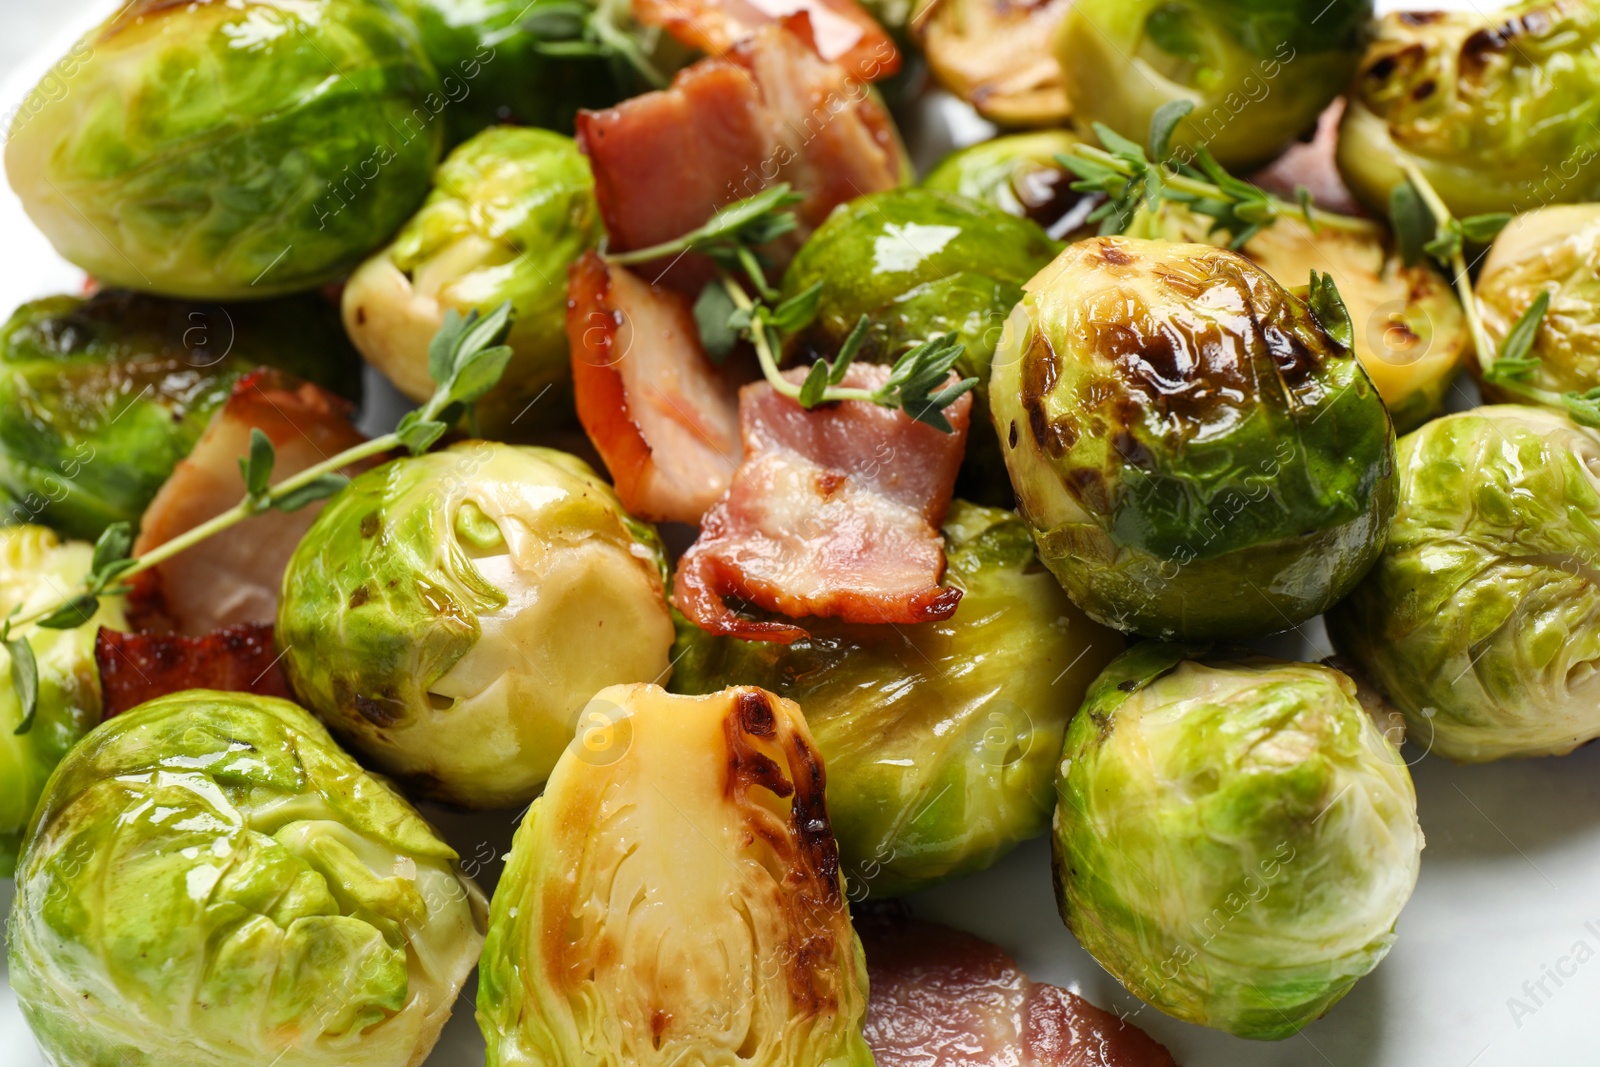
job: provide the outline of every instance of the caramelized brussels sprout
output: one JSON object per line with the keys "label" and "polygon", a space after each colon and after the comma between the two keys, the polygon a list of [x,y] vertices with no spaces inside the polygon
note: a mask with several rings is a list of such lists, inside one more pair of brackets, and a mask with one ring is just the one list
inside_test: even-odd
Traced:
{"label": "caramelized brussels sprout", "polygon": [[1085,127],[1097,121],[1142,144],[1159,108],[1174,101],[1192,101],[1195,111],[1177,126],[1173,144],[1191,150],[1203,143],[1226,168],[1246,168],[1267,163],[1316,124],[1319,114],[1346,86],[1360,59],[1366,25],[1374,10],[1370,0],[1073,0],[1059,36],[1058,54],[1075,120]]}
{"label": "caramelized brussels sprout", "polygon": [[422,199],[445,136],[439,83],[410,22],[385,0],[325,0],[174,3],[169,0],[132,0],[87,38],[88,48],[65,93],[43,94],[49,102],[12,127],[5,151],[6,172],[26,211],[62,255],[108,285],[207,299],[257,298],[311,287],[343,275],[398,227]]}
{"label": "caramelized brussels sprout", "polygon": [[911,26],[934,74],[948,90],[974,106],[982,116],[1002,126],[1021,127],[1062,125],[1073,115],[1062,72],[1052,46],[1072,0],[1033,0],[1024,4],[1003,0],[932,0],[922,4]]}
{"label": "caramelized brussels sprout", "polygon": [[[51,771],[66,752],[101,719],[101,687],[93,653],[97,627],[126,628],[121,596],[102,597],[96,615],[77,630],[51,630],[29,626],[18,628],[12,636],[27,638],[37,665],[39,693],[34,720],[22,734],[24,705],[10,681],[10,655],[0,647],[0,677],[8,680],[0,689],[0,878],[13,875],[22,837]],[[38,526],[0,526],[0,615],[40,610],[58,601],[62,590],[79,588],[91,565],[92,546],[79,542],[61,542],[52,531]]]}
{"label": "caramelized brussels sprout", "polygon": [[1486,12],[1393,13],[1385,17],[1359,68],[1341,130],[1337,163],[1352,191],[1375,212],[1387,211],[1392,190],[1402,182],[1404,163],[1417,165],[1457,218],[1489,213],[1527,211],[1543,205],[1600,200],[1600,133],[1594,122],[1594,101],[1600,93],[1600,6],[1588,0],[1537,0]]}
{"label": "caramelized brussels sprout", "polygon": [[714,637],[684,622],[674,654],[674,690],[706,694],[734,684],[756,684],[800,703],[829,771],[828,803],[846,874],[854,888],[885,896],[911,892],[990,865],[1017,843],[1044,831],[1052,804],[1055,767],[1064,731],[1090,680],[1121,648],[1120,638],[1085,619],[1038,564],[1027,526],[1013,513],[955,501],[945,525],[949,583],[966,593],[954,616],[946,622],[903,627],[841,624],[821,619],[807,624],[812,636],[789,646]]}
{"label": "caramelized brussels sprout", "polygon": [[1134,994],[1174,1017],[1256,1039],[1283,1039],[1323,1014],[1379,963],[1392,946],[1397,918],[1415,886],[1423,842],[1412,779],[1399,755],[1363,709],[1351,679],[1326,667],[1243,656],[1206,656],[1203,650],[1144,643],[1119,658],[1096,681],[1066,735],[1053,840],[1061,915],[1085,948]]}
{"label": "caramelized brussels sprout", "polygon": [[427,1057],[477,956],[485,924],[483,895],[456,867],[456,855],[392,788],[354,763],[305,710],[276,698],[196,690],[165,696],[109,720],[68,753],[49,782],[18,867],[9,941],[10,982],[50,1064],[134,1067],[227,1067],[271,1063],[283,1067],[410,1067]]}
{"label": "caramelized brussels sprout", "polygon": [[1074,244],[1034,280],[1009,321],[994,363],[990,402],[1022,513],[1032,527],[1043,561],[1090,617],[1120,629],[1163,638],[1208,639],[1254,635],[1291,628],[1338,602],[1380,553],[1395,503],[1393,429],[1387,412],[1360,364],[1305,304],[1244,257],[1223,249],[1125,238],[1095,238]]}
{"label": "caramelized brussels sprout", "polygon": [[1103,195],[1078,192],[1070,188],[1076,180],[1055,158],[1068,152],[1082,140],[1065,129],[1006,135],[949,154],[923,179],[922,186],[983,202],[1008,214],[1032,219],[1053,239],[1069,241],[1093,234],[1098,227],[1087,225],[1087,218],[1104,200]]}
{"label": "caramelized brussels sprout", "polygon": [[254,303],[214,304],[174,301],[120,291],[102,291],[88,298],[52,297],[24,304],[0,330],[0,489],[12,498],[2,518],[13,523],[35,521],[90,541],[114,521],[135,522],[178,461],[187,455],[240,376],[261,365],[277,366],[355,399],[360,396],[360,360],[347,342],[332,307],[314,295]]}
{"label": "caramelized brussels sprout", "polygon": [[1600,735],[1600,439],[1557,412],[1518,406],[1490,406],[1436,420],[1400,441],[1400,503],[1387,548],[1371,573],[1327,619],[1334,639],[1407,720],[1409,737],[1418,746],[1456,760],[1473,762],[1564,753]]}
{"label": "caramelized brussels sprout", "polygon": [[567,266],[603,236],[589,165],[571,138],[541,130],[500,126],[485,131],[452,152],[439,169],[432,195],[389,246],[366,262],[352,276],[342,295],[347,332],[368,360],[414,400],[424,401],[437,387],[429,371],[428,348],[448,309],[487,311],[508,299],[513,305],[513,323],[507,341],[515,353],[498,386],[476,404],[481,426],[493,438],[528,431],[570,409],[570,362],[565,326]]}
{"label": "caramelized brussels sprout", "polygon": [[425,795],[472,807],[515,806],[535,796],[573,734],[576,716],[596,690],[611,683],[667,678],[674,630],[663,592],[665,561],[653,528],[628,516],[612,491],[581,460],[554,450],[469,441],[439,452],[394,461],[360,475],[325,507],[291,560],[284,579],[276,632],[295,693],[344,740],[378,767]]}
{"label": "caramelized brussels sprout", "polygon": [[[1498,352],[1516,324],[1543,292],[1550,294],[1550,304],[1529,354],[1539,360],[1530,385],[1555,393],[1584,392],[1600,387],[1600,205],[1586,204],[1545,208],[1518,216],[1501,233],[1486,258],[1476,288],[1485,328]],[[1483,382],[1485,395],[1498,400],[1512,399],[1494,386]]]}
{"label": "caramelized brussels sprout", "polygon": [[868,1000],[865,962],[850,919],[824,797],[824,770],[797,704],[749,686],[701,697],[672,696],[652,685],[602,689],[584,712],[587,725],[566,751],[520,827],[494,898],[480,973],[478,1011],[491,1067],[741,1064],[750,1067],[871,1067],[873,1058],[861,1034]]}

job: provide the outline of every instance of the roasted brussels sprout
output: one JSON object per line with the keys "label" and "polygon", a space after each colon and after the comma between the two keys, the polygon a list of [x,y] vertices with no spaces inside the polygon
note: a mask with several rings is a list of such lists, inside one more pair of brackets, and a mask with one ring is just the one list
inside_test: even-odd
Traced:
{"label": "roasted brussels sprout", "polygon": [[1055,767],[1064,731],[1090,680],[1121,648],[1121,638],[1085,619],[1038,563],[1026,525],[1013,513],[955,501],[945,524],[949,583],[966,593],[949,621],[904,627],[841,624],[820,620],[807,624],[812,636],[788,646],[715,637],[688,623],[681,624],[674,654],[674,690],[706,694],[734,684],[756,684],[800,703],[829,771],[828,806],[851,887],[881,896],[903,894],[990,865],[1017,843],[1044,831],[1052,804]]}
{"label": "roasted brussels sprout", "polygon": [[[65,753],[100,720],[102,707],[100,682],[94,658],[95,635],[99,626],[117,629],[126,627],[121,596],[103,597],[96,615],[84,626],[70,631],[21,627],[12,636],[27,638],[37,665],[39,692],[36,713],[31,725],[20,735],[25,708],[10,681],[0,687],[0,877],[12,876],[23,835],[49,774]],[[0,526],[0,615],[43,609],[58,601],[62,590],[77,588],[90,568],[93,547],[83,542],[61,542],[52,531],[38,526]],[[10,679],[10,654],[0,648],[0,678]]]}
{"label": "roasted brussels sprout", "polygon": [[456,855],[404,799],[345,755],[313,717],[287,700],[192,689],[154,700],[108,721],[67,754],[47,786],[18,867],[9,943],[10,982],[50,1064],[153,1067],[223,1067],[272,1063],[282,1067],[402,1067],[423,1062],[477,957],[485,924],[483,895],[455,866]]}
{"label": "roasted brussels sprout", "polygon": [[419,47],[413,25],[385,0],[311,0],[294,4],[247,0],[196,3],[132,0],[87,39],[90,49],[69,87],[11,130],[5,153],[6,173],[28,214],[63,256],[107,284],[191,298],[255,298],[306,288],[337,278],[382,243],[421,202],[443,142],[442,99],[436,73]]}
{"label": "roasted brussels sprout", "polygon": [[1592,103],[1600,91],[1600,6],[1589,0],[1539,0],[1484,12],[1393,13],[1384,18],[1359,68],[1341,130],[1337,163],[1352,191],[1375,212],[1387,211],[1392,190],[1404,180],[1403,163],[1417,166],[1456,216],[1527,211],[1546,204],[1600,200],[1600,132],[1594,124]]}
{"label": "roasted brussels sprout", "polygon": [[491,1067],[742,1064],[751,1067],[872,1067],[873,1057],[861,1034],[868,1000],[865,962],[850,919],[823,792],[824,772],[798,705],[749,686],[702,697],[673,696],[652,685],[602,689],[586,709],[584,731],[573,741],[520,827],[495,896],[480,972],[478,1013]]}
{"label": "roasted brussels sprout", "polygon": [[385,464],[360,476],[326,506],[291,560],[285,575],[276,631],[295,693],[341,737],[379,768],[429,796],[473,807],[513,806],[533,798],[572,736],[577,714],[600,687],[621,681],[666,680],[674,628],[663,593],[665,559],[653,528],[628,516],[611,490],[582,461],[558,451],[479,442]]}
{"label": "roasted brussels sprout", "polygon": [[923,179],[922,186],[980,201],[1014,216],[1029,218],[1043,228],[1052,239],[1068,241],[1094,233],[1098,227],[1087,225],[1087,218],[1104,200],[1103,194],[1087,194],[1071,189],[1076,179],[1055,158],[1070,151],[1082,140],[1066,130],[1049,130],[1003,136],[949,154]]}
{"label": "roasted brussels sprout", "polygon": [[509,299],[513,306],[513,324],[507,340],[515,354],[498,386],[476,406],[483,431],[498,439],[539,425],[570,409],[570,360],[565,328],[567,266],[603,236],[589,165],[571,138],[543,130],[499,126],[485,131],[452,152],[439,169],[433,194],[390,245],[354,272],[342,295],[346,330],[369,361],[414,400],[425,400],[437,387],[429,371],[428,346],[448,309],[485,311]]}
{"label": "roasted brussels sprout", "polygon": [[333,308],[314,295],[247,304],[210,304],[173,301],[120,291],[102,291],[88,298],[52,297],[24,304],[0,330],[0,490],[12,497],[2,518],[13,523],[35,521],[91,541],[112,521],[135,522],[178,461],[186,456],[241,374],[263,365],[277,366],[355,399],[360,396],[360,361],[344,337]]}
{"label": "roasted brussels sprout", "polygon": [[1412,780],[1400,756],[1363,709],[1351,679],[1326,667],[1243,656],[1206,656],[1198,649],[1148,643],[1126,652],[1097,679],[1066,736],[1053,836],[1060,913],[1082,945],[1134,994],[1174,1017],[1259,1040],[1287,1037],[1325,1012],[1388,954],[1399,914],[1415,886],[1423,843]]}
{"label": "roasted brussels sprout", "polygon": [[[1516,217],[1499,236],[1485,260],[1476,288],[1486,332],[1499,352],[1511,330],[1542,293],[1550,293],[1550,304],[1529,354],[1540,361],[1529,384],[1554,393],[1585,392],[1600,386],[1600,205],[1588,204],[1545,208]],[[1484,393],[1494,399],[1512,399],[1494,386],[1484,382]]]}
{"label": "roasted brussels sprout", "polygon": [[1557,412],[1517,406],[1490,406],[1436,420],[1403,439],[1400,446],[1400,503],[1387,548],[1372,572],[1329,617],[1330,631],[1342,650],[1406,717],[1411,740],[1420,747],[1462,762],[1564,753],[1600,735],[1600,461],[1600,439]]}
{"label": "roasted brussels sprout", "polygon": [[1308,307],[1244,257],[1217,247],[1097,237],[1071,246],[1027,287],[996,354],[989,398],[1021,509],[1033,529],[1042,558],[1079,606],[1098,621],[1150,637],[1204,639],[1249,636],[1293,627],[1333,605],[1363,575],[1379,553],[1395,506],[1393,429],[1387,412],[1360,364]]}
{"label": "roasted brussels sprout", "polygon": [[1086,128],[1097,121],[1143,144],[1157,109],[1173,101],[1191,101],[1195,111],[1177,126],[1173,144],[1191,150],[1203,143],[1223,166],[1240,169],[1267,163],[1316,124],[1319,114],[1345,87],[1361,56],[1373,0],[1073,0],[1059,36],[1058,53],[1075,119]]}
{"label": "roasted brussels sprout", "polygon": [[911,26],[934,74],[949,90],[969,103],[984,117],[1000,125],[1015,127],[1055,126],[1063,124],[1073,115],[1060,66],[1052,46],[1072,0],[1031,0],[1022,4],[1006,0],[923,0]]}

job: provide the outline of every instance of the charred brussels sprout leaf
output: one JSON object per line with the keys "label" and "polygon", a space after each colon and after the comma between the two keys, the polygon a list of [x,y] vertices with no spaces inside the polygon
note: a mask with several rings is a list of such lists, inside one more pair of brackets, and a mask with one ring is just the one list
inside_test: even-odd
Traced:
{"label": "charred brussels sprout leaf", "polygon": [[1075,118],[1086,128],[1098,121],[1122,135],[1142,142],[1160,108],[1179,100],[1194,103],[1194,111],[1177,126],[1173,144],[1191,152],[1203,143],[1223,166],[1234,168],[1265,164],[1315,124],[1320,113],[1345,87],[1361,55],[1365,26],[1374,9],[1371,0],[1075,0],[1068,11],[1057,48]]}
{"label": "charred brussels sprout leaf", "polygon": [[994,364],[990,401],[1018,500],[1039,545],[1041,558],[1089,616],[1120,629],[1163,638],[1207,639],[1256,635],[1294,627],[1340,600],[1379,554],[1395,504],[1394,437],[1388,413],[1358,361],[1330,338],[1305,305],[1243,256],[1214,247],[1099,237],[1072,246],[1028,285],[1028,295],[1012,314]]}
{"label": "charred brussels sprout leaf", "polygon": [[601,690],[585,710],[583,725],[520,826],[494,899],[480,973],[479,1014],[491,1067],[662,1067],[681,1064],[739,1064],[751,1067],[871,1067],[873,1058],[862,1035],[868,991],[864,959],[850,919],[823,792],[825,772],[798,705],[749,686],[702,697],[672,696],[653,686],[635,684]]}
{"label": "charred brussels sprout leaf", "polygon": [[1357,74],[1341,132],[1338,162],[1349,188],[1375,212],[1389,210],[1392,191],[1404,184],[1403,163],[1416,164],[1457,218],[1534,209],[1544,204],[1600,200],[1600,132],[1596,128],[1595,100],[1600,94],[1600,7],[1593,3],[1544,0],[1486,12],[1433,13],[1422,19],[1392,13],[1382,20]]}
{"label": "charred brussels sprout leaf", "polygon": [[673,629],[663,592],[663,555],[652,527],[630,518],[609,488],[582,461],[553,450],[468,441],[441,452],[394,461],[359,476],[323,509],[286,570],[276,629],[293,689],[338,735],[385,772],[405,780],[421,793],[467,806],[488,807],[524,804],[536,794],[573,733],[576,715],[597,689],[612,683],[667,678]]}
{"label": "charred brussels sprout leaf", "polygon": [[918,890],[991,864],[1017,843],[1044,831],[1052,804],[1054,773],[1063,733],[1090,680],[1121,648],[1120,638],[1085,619],[1038,563],[1026,526],[1012,513],[956,501],[946,523],[947,581],[965,594],[955,615],[946,622],[897,627],[840,624],[820,619],[808,625],[812,636],[787,646],[714,637],[687,623],[680,624],[672,688],[681,692],[710,693],[733,684],[757,684],[800,704],[829,770],[828,806],[851,888],[886,897]]}
{"label": "charred brussels sprout leaf", "polygon": [[0,488],[11,497],[5,517],[14,522],[37,521],[75,537],[93,539],[114,521],[137,523],[146,506],[179,460],[186,456],[241,375],[262,365],[276,366],[353,398],[359,398],[361,362],[346,340],[331,306],[312,295],[263,302],[218,304],[176,301],[119,291],[103,291],[88,298],[51,297],[21,306],[0,330]]}
{"label": "charred brussels sprout leaf", "polygon": [[1423,842],[1412,781],[1403,761],[1363,708],[1350,678],[1324,667],[1254,658],[1209,657],[1174,645],[1143,644],[1129,651],[1100,675],[1068,731],[1062,760],[1053,841],[1061,914],[1081,943],[1134,994],[1174,1017],[1256,1039],[1285,1038],[1324,1013],[1388,954],[1397,918],[1415,886]]}
{"label": "charred brussels sprout leaf", "polygon": [[306,712],[284,700],[194,689],[157,699],[108,721],[67,754],[48,784],[19,865],[10,928],[10,981],[49,1062],[147,1067],[221,1067],[273,1063],[283,1067],[407,1067],[426,1058],[476,958],[485,922],[482,895],[456,868],[456,855],[391,787],[360,768]]}
{"label": "charred brussels sprout leaf", "polygon": [[342,299],[348,333],[369,360],[413,400],[425,400],[436,388],[429,369],[428,346],[448,310],[488,309],[509,299],[514,313],[508,343],[515,353],[501,383],[476,406],[482,427],[492,436],[531,432],[570,407],[570,363],[565,329],[566,271],[580,253],[597,245],[603,233],[588,164],[572,139],[543,130],[497,127],[485,131],[453,151],[438,170],[433,194],[388,247],[367,261],[353,274]]}
{"label": "charred brussels sprout leaf", "polygon": [[1373,571],[1329,617],[1330,633],[1406,718],[1412,743],[1456,760],[1478,762],[1508,757],[1562,754],[1600,735],[1600,441],[1556,411],[1514,406],[1490,406],[1436,420],[1400,441],[1400,504],[1387,547]]}
{"label": "charred brussels sprout leaf", "polygon": [[1071,187],[1077,179],[1056,158],[1071,151],[1081,139],[1066,130],[1050,130],[999,137],[955,152],[941,160],[923,180],[923,187],[955,194],[993,206],[1011,215],[1032,219],[1054,239],[1068,241],[1093,234],[1095,228],[1087,224],[1088,216],[1104,201],[1102,196],[1078,192]]}
{"label": "charred brussels sprout leaf", "polygon": [[385,0],[306,0],[293,4],[252,1],[179,4],[157,0],[134,0],[79,44],[67,92],[41,93],[50,102],[12,127],[5,154],[6,172],[26,211],[63,256],[108,284],[203,299],[258,297],[309,288],[342,275],[393,232],[423,198],[445,136],[440,85],[410,22]]}

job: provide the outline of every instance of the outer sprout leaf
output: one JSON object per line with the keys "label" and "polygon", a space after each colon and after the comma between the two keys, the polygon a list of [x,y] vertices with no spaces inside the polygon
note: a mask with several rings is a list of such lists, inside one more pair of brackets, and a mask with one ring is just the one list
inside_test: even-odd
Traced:
{"label": "outer sprout leaf", "polygon": [[10,676],[22,710],[22,717],[13,735],[25,735],[31,730],[36,716],[38,704],[38,668],[32,649],[26,638],[5,639],[4,645],[10,656]]}

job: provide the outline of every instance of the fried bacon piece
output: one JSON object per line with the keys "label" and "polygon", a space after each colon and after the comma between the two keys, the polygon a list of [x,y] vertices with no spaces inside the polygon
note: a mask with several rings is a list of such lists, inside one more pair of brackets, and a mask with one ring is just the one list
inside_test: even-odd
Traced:
{"label": "fried bacon piece", "polygon": [[157,697],[188,689],[210,689],[249,693],[292,699],[269,624],[245,623],[196,637],[167,634],[129,633],[100,628],[96,636],[95,655],[104,697],[104,715],[108,718]]}
{"label": "fried bacon piece", "polygon": [[[944,411],[955,432],[946,434],[896,411],[864,401],[850,401],[807,410],[761,381],[740,391],[740,418],[744,457],[727,493],[706,513],[698,539],[679,562],[673,596],[677,608],[707,632],[788,644],[807,635],[796,623],[745,620],[729,609],[723,598],[734,595],[760,608],[794,617],[825,616],[861,623],[916,623],[950,617],[962,592],[939,587],[946,560],[939,528],[948,507],[968,432],[972,400],[966,393]],[[854,364],[844,380],[845,387],[875,389],[889,378],[889,367]],[[787,371],[787,380],[799,385],[807,371]]]}
{"label": "fried bacon piece", "polygon": [[644,26],[660,26],[681,43],[708,54],[721,55],[765,26],[784,22],[802,14],[815,52],[821,59],[836,64],[858,80],[872,82],[889,76],[900,70],[900,55],[888,33],[853,0],[632,0],[633,17]]}
{"label": "fried bacon piece", "polygon": [[[365,440],[350,422],[351,407],[344,399],[275,371],[260,370],[241,378],[225,406],[216,414],[189,456],[179,463],[145,512],[134,552],[141,555],[238,504],[246,492],[238,460],[248,454],[252,428],[261,428],[275,447],[274,484]],[[249,518],[134,578],[127,615],[136,630],[201,636],[238,623],[274,621],[284,570],[294,550],[322,506],[320,502],[291,513],[272,511]]]}
{"label": "fried bacon piece", "polygon": [[878,1067],[1175,1067],[1171,1053],[1135,1026],[1059,987],[1032,982],[1005,952],[969,934],[880,910],[856,919],[868,963],[870,998],[865,1034]]}
{"label": "fried bacon piece", "polygon": [[[678,74],[669,89],[647,93],[607,110],[579,112],[576,135],[594,170],[596,194],[613,251],[638,250],[671,241],[701,226],[717,208],[752,195],[778,182],[788,182],[806,199],[795,207],[800,228],[767,250],[779,271],[802,241],[840,203],[899,184],[903,153],[891,119],[865,82],[818,58],[795,33],[781,26],[767,26],[723,57],[703,59]],[[696,295],[709,274],[703,257],[687,256],[659,280],[655,271],[645,275]]]}
{"label": "fried bacon piece", "polygon": [[701,345],[687,296],[649,285],[623,268],[609,265],[592,251],[574,263],[569,272],[567,326],[578,415],[588,436],[605,461],[621,499],[631,513],[650,520],[698,524],[707,509],[726,491],[740,456],[737,391],[733,379],[710,362]]}

